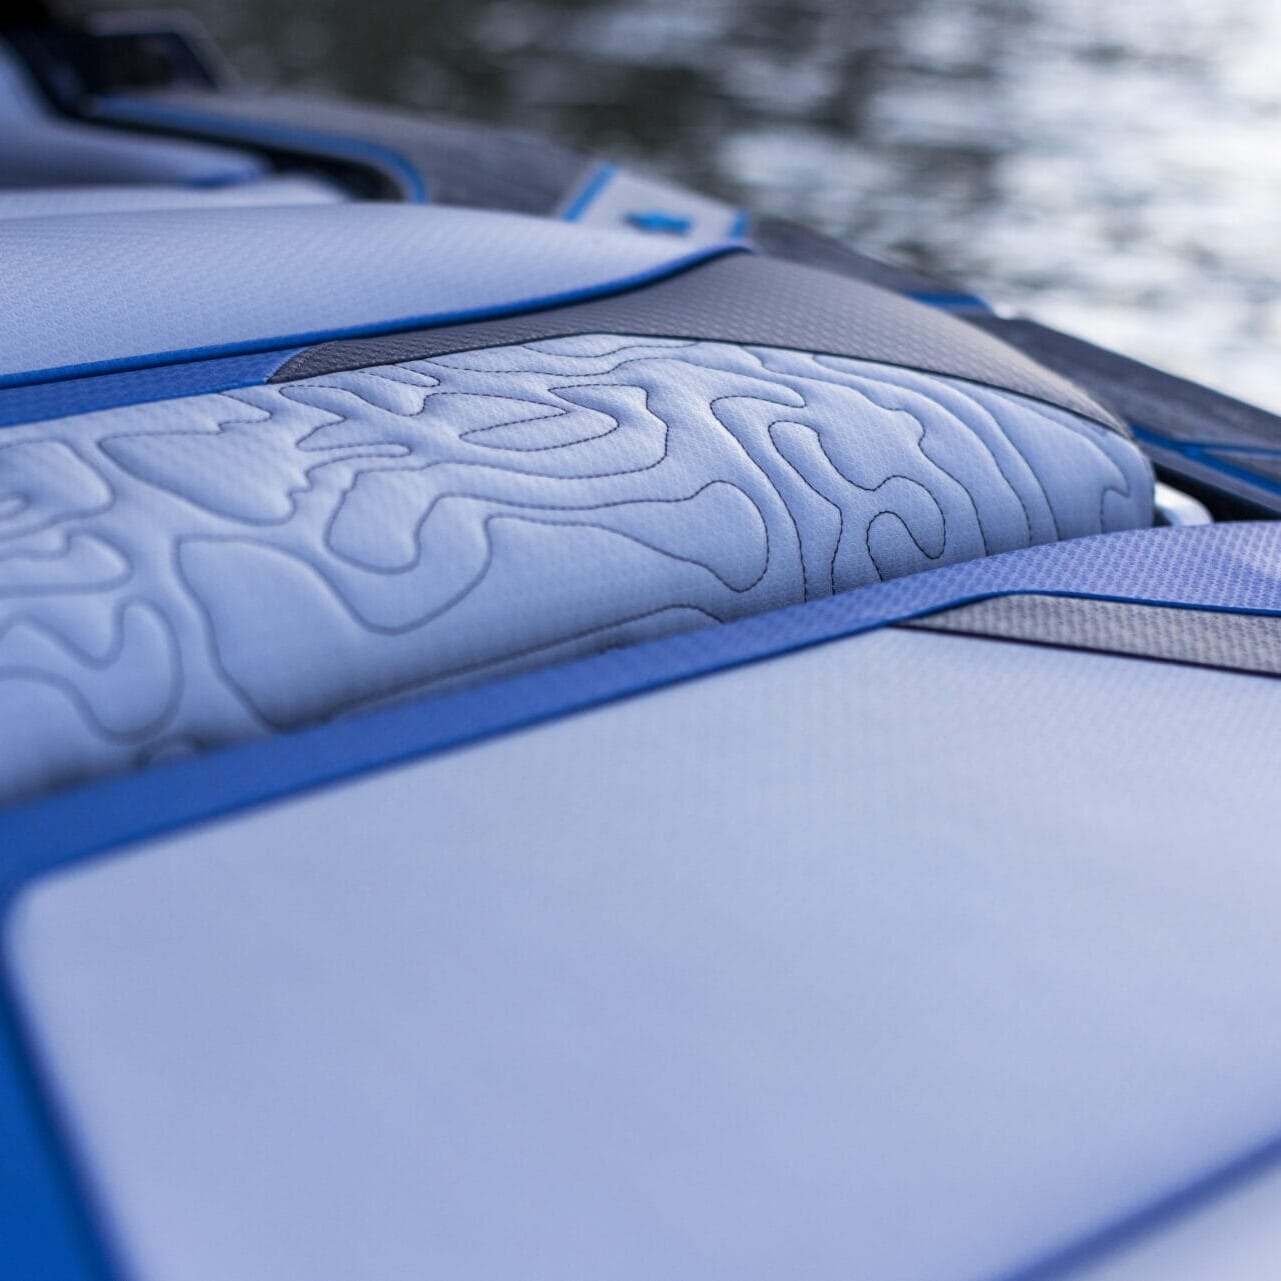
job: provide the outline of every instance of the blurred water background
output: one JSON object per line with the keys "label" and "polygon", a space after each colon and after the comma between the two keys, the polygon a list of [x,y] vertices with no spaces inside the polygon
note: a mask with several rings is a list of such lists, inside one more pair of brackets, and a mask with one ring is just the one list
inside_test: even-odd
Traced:
{"label": "blurred water background", "polygon": [[993,301],[1281,410],[1281,242],[1281,5],[1266,0],[322,0],[179,0],[206,26],[245,81],[318,89],[466,118],[521,126],[846,238],[861,250],[956,277]]}

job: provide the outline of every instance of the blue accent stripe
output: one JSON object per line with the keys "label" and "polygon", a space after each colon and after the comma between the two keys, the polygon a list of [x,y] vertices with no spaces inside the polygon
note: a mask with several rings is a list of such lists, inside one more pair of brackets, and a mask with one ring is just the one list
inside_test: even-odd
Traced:
{"label": "blue accent stripe", "polygon": [[247,354],[279,351],[340,339],[360,338],[528,313],[617,294],[675,276],[688,269],[727,254],[748,251],[749,247],[738,242],[723,241],[697,248],[687,254],[641,272],[593,286],[486,307],[404,317],[338,328],[245,340],[211,346],[129,356],[83,364],[11,373],[0,375],[0,388],[20,386]]}
{"label": "blue accent stripe", "polygon": [[599,165],[589,176],[586,182],[565,208],[561,215],[563,221],[579,221],[616,174],[616,166],[607,162]]}
{"label": "blue accent stripe", "polygon": [[923,304],[940,310],[962,312],[980,312],[984,314],[991,314],[992,309],[986,301],[976,295],[962,292],[909,292],[905,296]]}
{"label": "blue accent stripe", "polygon": [[100,117],[117,122],[155,126],[188,135],[195,133],[208,140],[223,141],[236,140],[271,148],[292,150],[373,164],[396,175],[409,203],[427,203],[429,199],[428,185],[421,171],[404,155],[390,147],[363,139],[293,127],[237,119],[113,94],[97,101],[95,110]]}
{"label": "blue accent stripe", "polygon": [[[1261,522],[1135,531],[1048,545],[935,570],[729,624],[642,644],[482,686],[248,743],[92,785],[0,813],[0,904],[9,905],[24,883],[53,869],[168,831],[644,692],[990,597],[1035,593],[1281,616],[1281,523]],[[33,1115],[23,1050],[12,1037],[0,1037],[0,1136],[16,1145],[0,1158],[0,1266],[5,1275],[38,1276],[56,1281],[96,1281],[92,1255],[67,1249],[84,1218],[68,1192],[68,1180],[43,1126]],[[1022,1281],[1045,1278],[1151,1227],[1276,1157],[1278,1140],[1106,1230],[1014,1275]]]}
{"label": "blue accent stripe", "polygon": [[750,210],[743,209],[737,212],[728,234],[731,239],[741,239],[746,238],[750,230],[754,216]]}
{"label": "blue accent stripe", "polygon": [[1237,465],[1220,456],[1224,453],[1231,453],[1247,459],[1251,456],[1270,457],[1281,456],[1281,451],[1272,451],[1262,448],[1181,441],[1133,423],[1131,427],[1137,441],[1178,454],[1206,468],[1248,483],[1273,494],[1281,495],[1281,484],[1272,478]]}
{"label": "blue accent stripe", "polygon": [[114,1273],[100,1247],[104,1234],[76,1188],[85,1184],[66,1155],[69,1150],[47,1107],[6,978],[0,993],[0,1274],[7,1278],[37,1278],[41,1281],[107,1281]]}
{"label": "blue accent stripe", "polygon": [[302,349],[291,349],[131,371],[4,388],[0,388],[0,428],[117,407],[231,390],[261,384]]}

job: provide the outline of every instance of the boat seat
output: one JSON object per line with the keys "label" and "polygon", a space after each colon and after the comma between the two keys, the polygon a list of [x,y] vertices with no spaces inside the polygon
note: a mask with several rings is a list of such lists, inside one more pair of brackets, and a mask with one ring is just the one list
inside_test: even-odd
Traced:
{"label": "boat seat", "polygon": [[547,220],[428,207],[339,205],[16,219],[7,227],[18,286],[0,332],[0,516],[0,773],[10,798],[376,705],[825,597],[888,579],[1030,546],[1152,524],[1152,471],[1124,429],[1079,390],[962,322],[862,283],[755,257],[729,242],[683,258],[663,240],[583,230]]}

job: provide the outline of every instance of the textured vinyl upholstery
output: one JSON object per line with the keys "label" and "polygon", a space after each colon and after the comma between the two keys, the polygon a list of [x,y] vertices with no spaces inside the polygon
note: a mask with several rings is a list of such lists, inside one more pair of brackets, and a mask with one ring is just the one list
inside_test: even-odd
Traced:
{"label": "textured vinyl upholstery", "polygon": [[41,378],[71,368],[80,371],[226,349],[284,347],[326,336],[433,323],[615,290],[718,252],[632,235],[584,231],[567,224],[503,213],[371,203],[169,210],[15,219],[5,230],[6,307],[0,314],[0,379]]}
{"label": "textured vinyl upholstery", "polygon": [[343,193],[330,184],[311,176],[269,177],[239,183],[209,187],[149,184],[49,187],[36,187],[19,190],[0,190],[0,220],[55,217],[70,214],[93,214],[218,207],[327,204],[344,201]]}
{"label": "textured vinyl upholstery", "polygon": [[1150,523],[1151,472],[1130,440],[1094,422],[1007,392],[886,366],[779,349],[596,335],[484,350],[258,388],[115,409],[0,432],[0,786],[9,796],[295,725],[429,688],[442,688],[804,601],[919,570],[1042,543]]}
{"label": "textured vinyl upholstery", "polygon": [[[32,886],[11,917],[4,950],[70,1140],[131,1281],[418,1281],[434,1277],[714,1281],[1080,1281],[1067,1267],[1031,1267],[1176,1196],[1265,1143],[1278,1156],[1281,978],[1274,764],[1281,754],[1281,683],[1227,672],[886,629],[613,704],[97,856]],[[1272,1268],[1206,1267],[1198,1281],[1276,1277]],[[1145,1281],[1188,1277],[1157,1267]]]}

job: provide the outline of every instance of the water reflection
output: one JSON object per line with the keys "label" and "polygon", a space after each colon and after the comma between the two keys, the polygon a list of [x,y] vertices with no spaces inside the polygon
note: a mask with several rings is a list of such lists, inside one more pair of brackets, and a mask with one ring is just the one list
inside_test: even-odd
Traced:
{"label": "water reflection", "polygon": [[614,0],[188,0],[248,80],[324,88],[476,119],[519,124],[583,148],[630,159],[768,212],[791,216],[850,239],[863,249],[958,276],[995,298],[1155,362],[1281,408],[1281,381],[1275,357],[1281,314],[1275,211],[1281,203],[1281,154],[1274,137],[1281,108],[1281,8],[1249,0],[1128,0]]}

